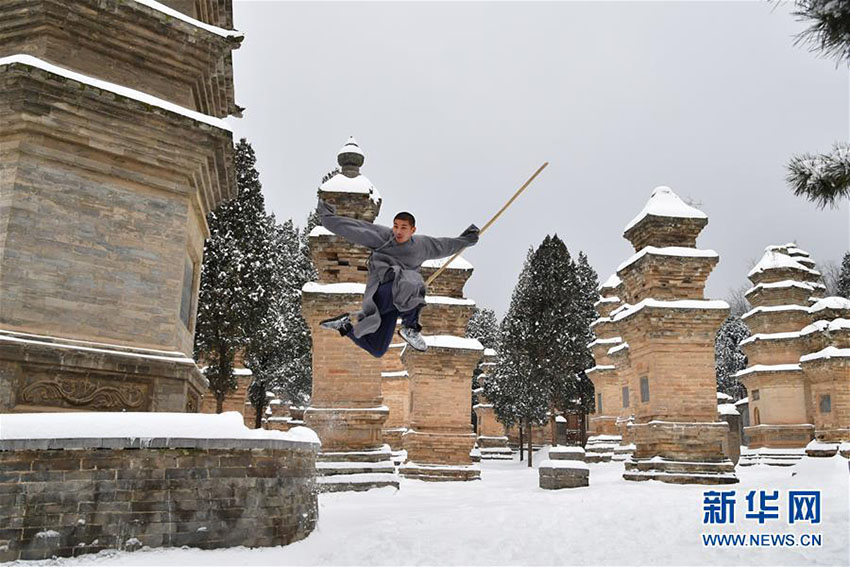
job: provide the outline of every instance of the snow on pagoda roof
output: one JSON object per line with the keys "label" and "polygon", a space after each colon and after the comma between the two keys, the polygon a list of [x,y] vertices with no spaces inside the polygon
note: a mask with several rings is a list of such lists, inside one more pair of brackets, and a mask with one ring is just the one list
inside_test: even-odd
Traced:
{"label": "snow on pagoda roof", "polygon": [[756,265],[747,275],[751,277],[762,272],[775,269],[792,269],[802,271],[814,275],[819,275],[821,273],[804,265],[795,259],[788,255],[774,250],[766,249],[764,255]]}
{"label": "snow on pagoda roof", "polygon": [[741,341],[740,345],[749,344],[761,340],[769,341],[774,340],[787,340],[799,338],[801,334],[800,330],[795,332],[762,333],[753,335]]}
{"label": "snow on pagoda roof", "polygon": [[318,225],[312,229],[309,234],[309,237],[329,236],[333,236],[335,234],[321,225]]}
{"label": "snow on pagoda roof", "polygon": [[850,348],[845,348],[841,349],[833,346],[829,346],[817,352],[805,355],[800,358],[800,362],[805,362],[817,360],[824,360],[832,358],[850,358]]}
{"label": "snow on pagoda roof", "polygon": [[850,299],[836,296],[831,296],[819,300],[808,309],[812,314],[827,309],[850,310]]}
{"label": "snow on pagoda roof", "polygon": [[715,251],[710,249],[701,249],[686,247],[662,247],[646,246],[617,267],[618,274],[622,270],[648,254],[652,255],[678,257],[719,258],[719,254]]}
{"label": "snow on pagoda roof", "polygon": [[381,373],[382,378],[400,378],[409,377],[409,374],[407,370],[402,370],[404,371],[384,372]]}
{"label": "snow on pagoda roof", "polygon": [[610,303],[618,303],[621,301],[619,297],[615,296],[611,296],[609,297],[601,297],[594,305],[594,307],[596,307],[603,304]]}
{"label": "snow on pagoda roof", "polygon": [[244,33],[234,30],[229,30],[206,23],[193,18],[185,14],[160,3],[154,0],[133,0],[138,4],[144,5],[157,11],[185,22],[219,36],[226,37],[240,38],[244,37]]}
{"label": "snow on pagoda roof", "polygon": [[794,287],[810,291],[823,287],[823,284],[812,282],[803,282],[792,280],[784,280],[779,282],[767,283],[760,283],[752,287],[745,292],[745,296],[762,289],[784,289]]}
{"label": "snow on pagoda roof", "polygon": [[809,312],[809,308],[804,306],[796,305],[782,305],[778,306],[763,306],[757,307],[747,312],[741,316],[741,319],[746,319],[758,313],[769,312],[798,311]]}
{"label": "snow on pagoda roof", "polygon": [[780,364],[776,365],[755,365],[742,370],[734,374],[735,377],[741,377],[754,372],[796,372],[802,370],[800,364]]}
{"label": "snow on pagoda roof", "polygon": [[718,413],[721,415],[740,415],[740,414],[736,407],[734,403],[726,403],[722,404],[718,404]]}
{"label": "snow on pagoda roof", "polygon": [[598,372],[612,370],[616,369],[614,365],[597,365],[584,371],[586,375],[594,372]]}
{"label": "snow on pagoda roof", "polygon": [[[474,269],[473,265],[461,256],[459,256],[449,264],[448,270],[454,269],[459,270],[464,270],[466,271]],[[449,261],[450,257],[446,257],[446,258],[427,260],[422,263],[422,267],[428,268],[439,269]]]}
{"label": "snow on pagoda roof", "polygon": [[454,298],[446,296],[434,296],[426,295],[425,299],[426,303],[452,305],[457,305],[474,306],[476,301],[466,298]]}
{"label": "snow on pagoda roof", "polygon": [[717,392],[716,395],[717,400],[731,401],[733,400],[732,396],[729,395],[723,392]]}
{"label": "snow on pagoda roof", "polygon": [[729,309],[729,305],[726,301],[720,300],[659,300],[651,298],[647,298],[634,305],[630,305],[614,317],[612,321],[616,322],[631,316],[646,308],[679,309]]}
{"label": "snow on pagoda roof", "polygon": [[348,140],[344,146],[339,150],[338,155],[346,153],[352,153],[364,156],[364,155],[358,144],[353,136],[350,136]]}
{"label": "snow on pagoda roof", "polygon": [[600,289],[613,289],[620,285],[622,281],[616,273],[610,276],[600,287]]}
{"label": "snow on pagoda roof", "polygon": [[325,293],[348,294],[361,294],[365,293],[365,284],[359,283],[336,283],[322,284],[318,282],[306,282],[302,288],[302,292],[313,293]]}
{"label": "snow on pagoda roof", "polygon": [[484,353],[485,356],[497,356],[497,352],[495,349],[489,348],[485,348]]}
{"label": "snow on pagoda roof", "polygon": [[596,345],[614,344],[618,344],[623,341],[622,337],[616,336],[618,337],[606,338],[598,338],[587,344],[588,348],[591,348]]}
{"label": "snow on pagoda roof", "polygon": [[608,349],[607,354],[609,356],[613,355],[622,350],[625,350],[630,348],[628,342],[624,342],[621,344]]}
{"label": "snow on pagoda roof", "polygon": [[429,335],[431,336],[422,335],[429,347],[431,347],[478,350],[483,351],[484,349],[483,345],[476,339],[460,337],[448,335]]}
{"label": "snow on pagoda roof", "polygon": [[32,56],[23,54],[18,54],[0,58],[0,66],[14,64],[21,64],[40,69],[49,73],[69,79],[91,87],[110,92],[119,96],[135,100],[151,106],[155,106],[163,110],[189,118],[216,128],[231,132],[231,128],[224,120],[195,111],[143,92],[66,69]]}
{"label": "snow on pagoda roof", "polygon": [[320,185],[319,190],[321,192],[352,193],[365,194],[369,195],[373,201],[378,202],[381,198],[380,194],[369,179],[363,175],[358,175],[352,178],[341,173],[337,173]]}
{"label": "snow on pagoda roof", "polygon": [[774,251],[791,255],[801,256],[808,257],[810,254],[806,251],[800,248],[794,242],[790,242],[783,245],[770,245],[765,248],[765,251]]}
{"label": "snow on pagoda roof", "polygon": [[831,321],[820,320],[803,328],[799,333],[801,335],[807,335],[812,333],[825,331],[830,332],[847,329],[850,329],[850,319],[839,318]]}
{"label": "snow on pagoda roof", "polygon": [[665,186],[659,186],[654,189],[650,198],[640,213],[625,227],[624,232],[628,231],[648,216],[655,216],[677,218],[694,218],[707,219],[707,215],[695,208],[683,202],[679,196],[670,188]]}

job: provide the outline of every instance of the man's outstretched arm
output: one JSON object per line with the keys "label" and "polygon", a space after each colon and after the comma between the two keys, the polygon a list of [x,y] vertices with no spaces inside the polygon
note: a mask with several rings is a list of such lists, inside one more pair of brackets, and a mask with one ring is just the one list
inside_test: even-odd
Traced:
{"label": "man's outstretched arm", "polygon": [[478,241],[478,235],[479,231],[478,227],[472,224],[458,237],[445,237],[413,236],[420,241],[424,247],[426,259],[435,259],[448,257],[460,251],[465,248],[475,245]]}
{"label": "man's outstretched arm", "polygon": [[392,229],[365,221],[337,215],[334,206],[319,199],[317,207],[317,212],[324,227],[330,231],[351,241],[371,249],[377,248],[384,244],[392,235]]}

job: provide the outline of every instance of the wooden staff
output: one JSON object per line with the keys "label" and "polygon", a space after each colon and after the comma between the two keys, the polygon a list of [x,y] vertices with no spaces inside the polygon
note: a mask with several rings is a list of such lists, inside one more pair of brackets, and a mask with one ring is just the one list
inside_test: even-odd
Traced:
{"label": "wooden staff", "polygon": [[[534,173],[519,189],[511,198],[479,231],[479,236],[483,234],[519,196],[548,165],[548,162],[544,162]],[[465,248],[453,256],[433,274],[426,280],[426,286],[431,284],[453,261],[463,253]]]}

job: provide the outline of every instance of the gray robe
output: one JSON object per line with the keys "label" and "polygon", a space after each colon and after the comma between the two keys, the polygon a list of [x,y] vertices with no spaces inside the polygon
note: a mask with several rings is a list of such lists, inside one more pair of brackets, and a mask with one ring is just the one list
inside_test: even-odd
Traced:
{"label": "gray robe", "polygon": [[445,237],[438,238],[415,234],[403,245],[396,242],[391,228],[356,219],[337,215],[334,206],[319,200],[317,209],[322,225],[330,231],[372,251],[368,266],[368,276],[361,311],[356,315],[358,322],[353,332],[357,338],[376,332],[380,325],[381,317],[373,297],[381,283],[389,279],[389,272],[393,271],[393,303],[400,313],[409,311],[425,303],[426,286],[418,268],[427,260],[448,257],[467,247],[474,245],[478,241],[477,228],[473,224],[457,238]]}

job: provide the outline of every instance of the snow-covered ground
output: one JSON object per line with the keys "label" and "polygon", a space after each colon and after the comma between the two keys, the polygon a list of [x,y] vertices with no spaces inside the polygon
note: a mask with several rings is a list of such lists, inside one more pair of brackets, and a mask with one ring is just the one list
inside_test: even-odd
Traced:
{"label": "snow-covered ground", "polygon": [[[559,564],[720,565],[850,565],[848,460],[838,457],[827,459],[806,459],[789,468],[759,465],[737,468],[741,484],[721,487],[667,485],[657,482],[637,483],[622,480],[623,463],[590,464],[590,487],[555,491],[539,490],[537,471],[517,461],[483,461],[481,481],[465,483],[430,483],[403,479],[400,490],[385,488],[363,493],[321,494],[319,527],[306,540],[284,547],[258,549],[233,548],[224,550],[168,549],[102,553],[73,559],[20,563],[27,565],[326,565],[554,565]],[[822,534],[822,547],[704,547],[700,534]],[[789,525],[787,506],[788,490],[821,490],[821,523]],[[703,492],[712,490],[735,491],[735,521],[734,525],[704,526]],[[746,519],[748,491],[780,491],[780,518],[760,525],[756,519]],[[536,463],[544,462],[546,449],[535,454]]]}

